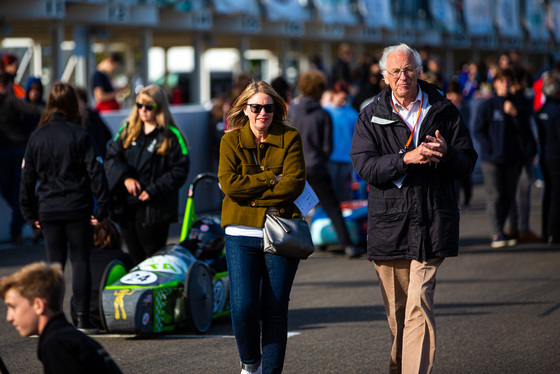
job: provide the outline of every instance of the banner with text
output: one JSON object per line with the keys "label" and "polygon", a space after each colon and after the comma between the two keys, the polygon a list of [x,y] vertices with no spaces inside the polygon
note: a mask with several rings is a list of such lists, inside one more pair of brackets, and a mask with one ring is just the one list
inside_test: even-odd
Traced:
{"label": "banner with text", "polygon": [[458,31],[457,22],[457,8],[451,4],[449,0],[429,0],[429,10],[434,20],[438,25],[444,29],[449,32],[454,32]]}
{"label": "banner with text", "polygon": [[391,30],[395,28],[395,23],[393,17],[391,0],[358,0],[358,9],[364,20],[366,26],[374,28],[385,28]]}
{"label": "banner with text", "polygon": [[313,3],[318,11],[320,16],[323,23],[330,24],[356,24],[358,20],[356,18],[352,13],[349,0],[313,0]]}
{"label": "banner with text", "polygon": [[231,14],[259,15],[259,8],[257,0],[212,0],[215,8],[218,13]]}
{"label": "banner with text", "polygon": [[558,42],[560,42],[560,0],[550,0],[548,7],[547,16],[547,23],[548,27],[554,38]]}
{"label": "banner with text", "polygon": [[470,35],[477,36],[483,36],[492,34],[492,15],[491,2],[487,0],[464,0],[463,5],[463,10],[467,31]]}
{"label": "banner with text", "polygon": [[306,10],[300,4],[299,0],[261,0],[266,10],[266,14],[268,19],[272,21],[302,21],[308,18]]}
{"label": "banner with text", "polygon": [[522,34],[519,13],[519,0],[497,0],[496,5],[496,22],[500,36],[521,38]]}

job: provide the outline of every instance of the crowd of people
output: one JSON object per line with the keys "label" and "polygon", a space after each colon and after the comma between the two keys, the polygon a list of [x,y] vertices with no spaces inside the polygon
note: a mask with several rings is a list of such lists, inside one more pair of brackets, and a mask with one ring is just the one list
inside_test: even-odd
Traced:
{"label": "crowd of people", "polygon": [[[231,311],[242,373],[281,373],[286,351],[289,296],[300,261],[262,252],[262,228],[267,214],[290,218],[302,217],[294,202],[309,182],[331,222],[347,257],[365,256],[375,264],[393,342],[389,371],[428,373],[432,370],[435,351],[434,297],[437,271],[447,257],[457,256],[459,244],[459,214],[469,209],[472,192],[471,174],[480,155],[492,248],[501,248],[523,242],[559,243],[560,155],[556,145],[560,137],[560,64],[539,75],[521,65],[518,53],[505,54],[483,65],[469,61],[452,77],[444,77],[441,60],[427,49],[416,51],[403,43],[385,48],[377,58],[365,53],[355,58],[351,46],[343,42],[331,70],[326,72],[317,56],[293,87],[281,76],[270,83],[252,80],[250,74],[238,74],[232,88],[215,100],[210,122],[219,180],[225,196],[221,213],[231,290]],[[166,245],[170,224],[178,218],[178,192],[188,176],[190,159],[188,143],[172,116],[164,89],[151,84],[137,93],[135,105],[116,134],[109,132],[98,111],[114,108],[118,91],[112,87],[110,78],[121,62],[116,55],[109,55],[97,66],[92,93],[97,106],[90,108],[87,90],[58,81],[52,85],[45,104],[41,79],[31,78],[18,99],[11,58],[2,58],[0,77],[0,170],[2,195],[12,208],[11,241],[20,242],[24,221],[44,237],[48,262],[61,265],[34,264],[0,281],[0,295],[8,304],[8,321],[17,322],[20,308],[36,313],[21,335],[41,334],[39,357],[46,367],[58,364],[47,358],[45,343],[57,330],[90,354],[79,365],[107,365],[107,373],[119,370],[103,349],[74,330],[61,313],[61,275],[69,256],[73,271],[72,323],[85,334],[98,330],[97,302],[99,273],[113,259],[120,259],[130,269]],[[355,198],[360,186],[366,186],[368,203],[367,245],[364,249],[352,242],[339,203]],[[541,234],[535,234],[530,223],[530,198],[537,171],[544,182]],[[49,280],[44,287],[25,288],[39,276]],[[478,156],[473,139],[480,145]]]}

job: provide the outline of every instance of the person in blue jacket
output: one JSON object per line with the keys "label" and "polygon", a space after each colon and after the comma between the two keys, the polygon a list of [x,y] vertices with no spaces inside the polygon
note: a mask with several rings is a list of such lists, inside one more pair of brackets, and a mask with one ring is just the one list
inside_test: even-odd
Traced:
{"label": "person in blue jacket", "polygon": [[332,117],[333,131],[333,146],[332,151],[329,157],[329,167],[331,175],[331,180],[336,194],[339,201],[343,201],[350,200],[352,196],[353,166],[349,155],[356,121],[358,117],[358,111],[348,104],[349,90],[348,82],[340,81],[334,84],[332,91],[330,103],[325,108]]}
{"label": "person in blue jacket", "polygon": [[151,85],[141,90],[137,95],[136,104],[129,116],[110,145],[106,155],[106,167],[114,208],[115,219],[119,225],[129,253],[133,258],[136,265],[166,245],[170,223],[177,221],[178,211],[178,191],[185,181],[189,170],[189,157],[186,139],[175,123],[169,109],[168,101],[163,90],[159,86]]}

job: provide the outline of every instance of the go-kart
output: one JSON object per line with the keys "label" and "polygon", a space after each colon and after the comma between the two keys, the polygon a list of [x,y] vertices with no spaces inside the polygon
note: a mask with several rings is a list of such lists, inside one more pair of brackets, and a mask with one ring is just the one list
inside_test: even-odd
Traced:
{"label": "go-kart", "polygon": [[198,333],[204,333],[209,329],[213,319],[229,314],[229,281],[224,251],[225,241],[225,234],[217,219],[209,216],[196,219],[193,206],[193,198],[196,185],[202,181],[219,181],[215,175],[207,173],[198,175],[190,185],[181,237],[181,244],[169,246],[159,251],[127,272],[122,262],[114,261],[107,266],[102,279],[100,297],[100,310],[102,327],[108,332],[115,333],[149,334],[170,331],[186,326]]}

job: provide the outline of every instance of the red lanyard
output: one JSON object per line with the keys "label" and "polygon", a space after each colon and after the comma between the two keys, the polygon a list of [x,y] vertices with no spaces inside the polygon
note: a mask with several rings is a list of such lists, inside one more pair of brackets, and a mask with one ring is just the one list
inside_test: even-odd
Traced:
{"label": "red lanyard", "polygon": [[[422,108],[423,108],[424,96],[423,91],[422,93],[422,97],[420,106],[418,110],[417,115],[416,121],[411,131],[411,133],[405,147],[405,149],[407,149],[411,143],[412,139],[414,135],[415,129],[418,123]],[[393,101],[393,100],[391,96],[391,103],[393,108],[400,117],[406,122],[404,119],[400,114]]]}

